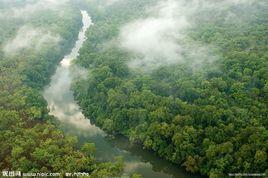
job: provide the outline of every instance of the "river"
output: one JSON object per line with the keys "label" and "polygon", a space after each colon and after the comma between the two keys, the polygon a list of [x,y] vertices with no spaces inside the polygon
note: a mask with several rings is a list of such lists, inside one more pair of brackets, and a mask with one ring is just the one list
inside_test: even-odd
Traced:
{"label": "river", "polygon": [[49,85],[45,87],[43,95],[48,103],[48,107],[51,115],[55,116],[59,121],[60,128],[66,135],[75,136],[78,138],[79,146],[86,142],[93,142],[96,146],[96,151],[95,155],[97,159],[107,161],[112,160],[116,156],[122,156],[125,164],[124,174],[129,175],[133,173],[138,173],[147,178],[198,178],[201,176],[195,176],[187,174],[183,169],[158,157],[152,152],[144,150],[139,146],[141,145],[131,144],[125,137],[119,137],[112,139],[107,139],[105,132],[96,126],[91,124],[89,119],[86,119],[83,115],[79,107],[74,100],[73,93],[70,88],[72,79],[72,67],[71,63],[79,54],[79,49],[82,47],[83,43],[86,39],[85,35],[86,31],[92,24],[91,19],[86,11],[81,11],[83,23],[83,27],[79,33],[78,39],[70,54],[66,55],[58,66],[55,73],[52,77]]}

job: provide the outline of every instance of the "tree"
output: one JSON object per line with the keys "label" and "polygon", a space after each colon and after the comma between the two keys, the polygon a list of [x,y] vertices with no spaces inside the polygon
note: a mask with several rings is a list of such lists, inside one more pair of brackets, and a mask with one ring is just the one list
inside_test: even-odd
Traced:
{"label": "tree", "polygon": [[96,151],[95,144],[93,143],[86,143],[82,146],[81,151],[87,155],[88,156],[92,156],[95,152]]}

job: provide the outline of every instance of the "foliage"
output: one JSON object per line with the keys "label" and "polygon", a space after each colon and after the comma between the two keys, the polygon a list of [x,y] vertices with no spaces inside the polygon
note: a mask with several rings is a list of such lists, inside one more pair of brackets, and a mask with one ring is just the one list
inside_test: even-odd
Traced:
{"label": "foliage", "polygon": [[[225,23],[224,15],[216,16],[210,20],[202,19],[208,12],[203,12],[197,17],[195,26],[187,32],[188,38],[201,44],[217,46],[214,52],[218,59],[210,63],[205,63],[199,70],[194,70],[191,64],[191,60],[171,66],[162,66],[149,73],[144,73],[130,69],[127,65],[133,54],[124,51],[117,46],[116,38],[122,25],[130,20],[147,15],[143,13],[147,7],[151,5],[152,1],[125,1],[111,6],[112,10],[102,11],[95,9],[90,9],[94,18],[94,25],[87,34],[88,39],[80,51],[80,55],[76,63],[89,69],[89,79],[77,81],[73,86],[75,97],[83,109],[83,113],[95,123],[110,133],[127,135],[132,141],[142,143],[146,149],[153,150],[163,157],[179,165],[185,166],[186,170],[194,173],[198,172],[211,177],[222,177],[230,173],[241,172],[245,173],[254,172],[263,173],[268,170],[267,157],[268,140],[267,133],[267,80],[268,72],[267,19],[267,12],[264,6],[260,6],[256,3],[242,8],[234,7],[227,8],[223,13],[236,13],[241,16],[242,22],[233,24]],[[248,11],[255,15],[250,17]]]}
{"label": "foliage", "polygon": [[[0,19],[1,24],[0,29],[1,34],[0,41],[0,129],[0,170],[19,170],[23,172],[86,172],[103,177],[120,174],[123,167],[122,161],[117,161],[113,164],[109,162],[105,163],[96,161],[93,155],[95,148],[93,144],[86,143],[81,151],[77,149],[77,142],[76,138],[63,135],[52,122],[52,117],[48,115],[47,104],[42,95],[42,90],[45,85],[49,83],[49,79],[55,70],[58,62],[66,53],[70,51],[77,38],[79,30],[81,27],[81,17],[79,9],[66,5],[62,6],[64,13],[59,15],[57,11],[52,9],[37,12],[35,15],[27,19],[19,20],[10,16]],[[46,29],[61,36],[59,44],[46,43],[36,50],[30,47],[21,49],[20,51],[12,54],[7,54],[3,49],[7,42],[13,39],[19,29],[23,25],[28,25],[38,28]],[[8,2],[3,11],[16,6],[12,0],[10,8]],[[22,1],[17,1],[18,5],[24,6],[26,2]]]}

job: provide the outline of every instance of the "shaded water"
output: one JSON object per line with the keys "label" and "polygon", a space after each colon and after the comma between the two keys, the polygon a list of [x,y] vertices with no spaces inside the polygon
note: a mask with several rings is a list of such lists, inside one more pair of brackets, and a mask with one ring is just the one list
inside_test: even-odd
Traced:
{"label": "shaded water", "polygon": [[139,145],[131,144],[125,137],[118,137],[112,140],[107,139],[105,133],[101,129],[90,123],[90,120],[84,117],[79,107],[74,100],[73,93],[70,89],[72,77],[71,72],[72,65],[71,64],[72,60],[76,58],[79,54],[79,50],[82,46],[84,41],[86,40],[85,33],[92,23],[91,20],[86,11],[81,11],[83,19],[83,27],[80,32],[76,43],[70,54],[66,55],[62,60],[55,73],[52,77],[50,85],[44,88],[44,97],[48,103],[48,107],[50,110],[50,114],[56,116],[60,123],[60,128],[68,135],[77,136],[80,145],[86,142],[93,142],[96,146],[96,158],[99,160],[112,160],[116,156],[122,156],[125,163],[125,167],[124,174],[129,175],[133,173],[138,173],[142,175],[146,178],[194,178],[199,176],[189,175],[181,168],[162,159],[161,159],[149,151],[143,150]]}

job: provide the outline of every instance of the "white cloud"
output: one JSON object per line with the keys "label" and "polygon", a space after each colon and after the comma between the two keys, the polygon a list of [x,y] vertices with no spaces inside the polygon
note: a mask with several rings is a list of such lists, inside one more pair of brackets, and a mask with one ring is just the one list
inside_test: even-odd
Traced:
{"label": "white cloud", "polygon": [[180,54],[181,48],[177,42],[183,35],[181,32],[189,25],[185,16],[180,14],[181,6],[179,2],[172,0],[167,1],[159,3],[154,9],[157,15],[143,19],[139,19],[135,21],[125,25],[121,30],[120,37],[120,46],[125,49],[135,53],[142,57],[139,57],[130,62],[130,66],[137,67],[147,65],[161,65],[162,63],[166,63],[170,64],[176,62],[180,59]]}
{"label": "white cloud", "polygon": [[14,54],[20,50],[24,49],[28,49],[33,48],[31,49],[39,50],[45,43],[49,43],[52,45],[57,43],[60,41],[60,37],[57,35],[53,34],[50,32],[42,29],[36,28],[34,28],[30,26],[22,26],[17,32],[16,36],[5,44],[4,49],[3,49],[6,54]]}
{"label": "white cloud", "polygon": [[[195,26],[194,20],[199,11],[215,12],[219,12],[231,6],[235,6],[243,4],[250,4],[254,2],[254,0],[228,0],[224,1],[200,0],[193,0],[189,1],[185,0],[168,0],[166,1],[161,1],[155,6],[149,9],[148,8],[149,17],[136,20],[128,23],[121,28],[119,38],[119,43],[120,47],[130,52],[135,56],[129,63],[129,67],[140,68],[148,70],[164,65],[168,65],[180,62],[186,60],[182,56],[188,54],[188,58],[193,58],[195,52],[202,51],[202,56],[204,56],[204,49],[209,49],[208,48],[200,46],[199,44],[193,44],[196,42],[191,41],[193,47],[189,49],[186,39],[186,30]],[[201,65],[202,61],[193,61],[193,63]],[[211,55],[212,60],[216,58]],[[208,20],[212,17],[207,16]],[[200,58],[192,60],[201,60]],[[207,54],[211,53],[207,50]],[[194,48],[197,47],[201,49]]]}
{"label": "white cloud", "polygon": [[24,6],[13,7],[9,9],[6,9],[0,13],[0,17],[4,17],[7,16],[15,18],[24,18],[22,19],[28,18],[35,14],[36,13],[43,10],[60,10],[62,5],[69,1],[67,0],[39,0],[34,2],[30,0],[26,1],[26,2]]}

